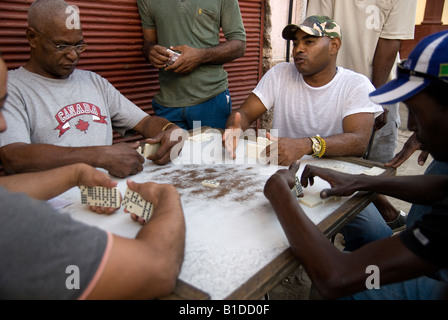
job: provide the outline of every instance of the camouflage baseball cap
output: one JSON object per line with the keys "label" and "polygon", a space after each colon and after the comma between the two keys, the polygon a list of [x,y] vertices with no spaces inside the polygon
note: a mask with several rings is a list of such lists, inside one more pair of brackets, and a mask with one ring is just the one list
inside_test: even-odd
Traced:
{"label": "camouflage baseball cap", "polygon": [[285,27],[282,32],[282,37],[287,40],[295,40],[295,36],[296,32],[300,29],[306,33],[314,36],[321,37],[326,36],[330,38],[338,38],[342,39],[342,35],[340,26],[332,19],[326,16],[314,15],[305,19],[301,25],[290,24]]}

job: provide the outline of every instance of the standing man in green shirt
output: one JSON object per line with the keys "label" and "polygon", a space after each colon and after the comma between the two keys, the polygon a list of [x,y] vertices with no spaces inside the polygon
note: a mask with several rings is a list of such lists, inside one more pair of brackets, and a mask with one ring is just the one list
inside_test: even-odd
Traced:
{"label": "standing man in green shirt", "polygon": [[[155,96],[151,103],[156,115],[165,117],[182,128],[188,130],[193,129],[193,121],[201,121],[201,125],[224,129],[227,119],[231,112],[231,102],[228,86],[227,72],[223,69],[223,64],[230,62],[244,55],[246,48],[246,35],[238,2],[237,0],[217,0],[213,1],[189,0],[164,0],[163,2],[151,0],[137,0],[142,23],[144,41],[143,50],[143,55],[150,64],[159,69],[160,90]],[[220,29],[221,27],[226,41],[220,43]]]}

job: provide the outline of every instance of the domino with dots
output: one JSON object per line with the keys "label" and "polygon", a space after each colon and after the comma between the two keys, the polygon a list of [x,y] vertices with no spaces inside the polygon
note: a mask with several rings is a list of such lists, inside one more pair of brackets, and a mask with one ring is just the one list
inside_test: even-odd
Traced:
{"label": "domino with dots", "polygon": [[133,213],[147,221],[151,218],[154,210],[153,204],[148,201],[144,200],[138,193],[131,190],[127,187],[122,204],[125,209],[131,213]]}
{"label": "domino with dots", "polygon": [[296,198],[300,198],[298,197],[303,193],[303,189],[299,179],[296,175],[295,184],[292,190],[291,191]]}
{"label": "domino with dots", "polygon": [[203,180],[202,183],[203,186],[206,186],[216,188],[220,186],[220,183],[218,181],[214,180]]}
{"label": "domino with dots", "polygon": [[81,203],[94,206],[109,207],[117,208],[121,206],[121,199],[120,192],[118,187],[111,188],[107,188],[100,186],[89,187],[85,186],[80,186],[81,196]]}

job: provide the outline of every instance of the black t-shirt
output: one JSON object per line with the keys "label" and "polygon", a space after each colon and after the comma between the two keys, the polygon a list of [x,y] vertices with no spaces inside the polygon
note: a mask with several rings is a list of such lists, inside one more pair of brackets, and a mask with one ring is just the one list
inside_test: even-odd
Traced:
{"label": "black t-shirt", "polygon": [[410,228],[400,233],[400,237],[404,244],[414,253],[421,258],[432,264],[441,268],[448,268],[448,197],[442,201],[433,205],[430,213],[426,214]]}

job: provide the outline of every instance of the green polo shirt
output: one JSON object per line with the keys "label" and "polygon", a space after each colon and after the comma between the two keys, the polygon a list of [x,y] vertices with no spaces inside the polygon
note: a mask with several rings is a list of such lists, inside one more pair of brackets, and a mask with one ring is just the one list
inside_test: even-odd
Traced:
{"label": "green polo shirt", "polygon": [[[246,41],[246,35],[239,6],[237,0],[137,0],[143,29],[157,29],[158,44],[165,47],[184,45],[196,48],[207,48],[219,45],[219,32],[221,27],[226,40],[237,40]],[[227,73],[221,65],[202,65],[188,75],[181,75],[159,69],[160,92],[155,95],[156,102],[166,107],[182,107],[195,105],[208,100],[225,91],[228,87]]]}

